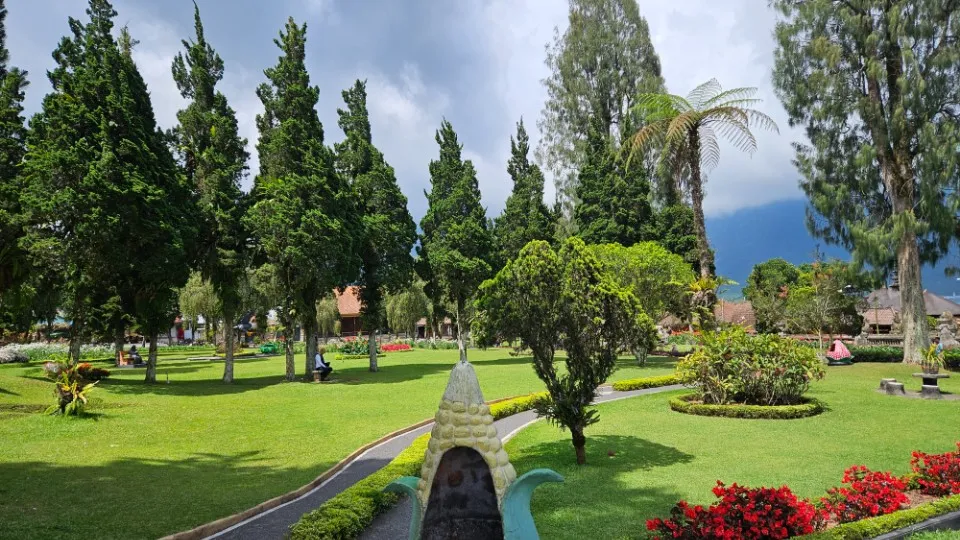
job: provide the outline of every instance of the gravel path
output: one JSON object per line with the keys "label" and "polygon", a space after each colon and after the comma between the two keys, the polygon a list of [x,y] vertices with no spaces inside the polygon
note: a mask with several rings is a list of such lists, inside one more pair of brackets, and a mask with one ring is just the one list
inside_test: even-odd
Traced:
{"label": "gravel path", "polygon": [[[302,515],[315,509],[328,500],[362,479],[384,467],[416,438],[432,429],[432,423],[389,440],[367,451],[331,478],[304,496],[251,518],[208,538],[226,540],[282,540],[288,532],[290,525],[296,523]],[[399,504],[377,518],[361,537],[362,540],[390,540],[406,538],[409,529],[411,504],[405,498]],[[535,412],[527,411],[494,422],[501,437],[506,440],[537,419]],[[595,402],[600,403],[637,396],[681,389],[681,385],[625,392],[614,392],[608,387],[604,388]]]}

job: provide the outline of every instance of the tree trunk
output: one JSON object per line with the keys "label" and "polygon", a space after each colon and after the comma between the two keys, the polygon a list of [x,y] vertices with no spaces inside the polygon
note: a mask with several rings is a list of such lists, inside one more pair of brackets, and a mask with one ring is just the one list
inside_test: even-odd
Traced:
{"label": "tree trunk", "polygon": [[645,364],[647,357],[647,350],[644,348],[636,348],[632,350],[637,362],[638,366],[642,367],[646,365]]}
{"label": "tree trunk", "polygon": [[371,330],[369,336],[368,344],[369,358],[369,371],[374,372],[378,372],[377,353],[377,343],[376,339],[377,331],[375,330]]}
{"label": "tree trunk", "polygon": [[571,428],[572,441],[575,450],[577,466],[586,464],[585,443],[586,439],[584,434],[582,428]]}
{"label": "tree trunk", "polygon": [[468,362],[464,336],[462,320],[463,311],[463,307],[461,306],[461,302],[458,301],[456,307],[456,337],[458,348],[460,362],[464,363]]}
{"label": "tree trunk", "polygon": [[119,366],[119,362],[122,351],[123,351],[124,343],[125,330],[120,330],[115,337],[114,345],[115,347],[115,358]]}
{"label": "tree trunk", "polygon": [[694,214],[694,223],[701,277],[712,277],[711,268],[713,264],[713,256],[710,249],[706,232],[703,208],[703,201],[704,197],[700,164],[700,141],[699,134],[695,129],[690,132],[689,140],[691,147],[691,174],[690,185],[692,209]]}
{"label": "tree trunk", "polygon": [[904,363],[919,363],[923,360],[921,351],[929,346],[925,305],[923,301],[918,247],[915,234],[907,227],[907,231],[902,235],[897,251],[898,273],[900,289],[902,330],[904,342]]}
{"label": "tree trunk", "polygon": [[68,361],[72,364],[76,364],[80,362],[81,348],[81,338],[83,331],[84,321],[82,316],[75,316],[71,322],[71,324],[69,354]]}
{"label": "tree trunk", "polygon": [[224,372],[222,380],[225,383],[232,383],[234,379],[234,334],[232,324],[234,315],[232,307],[224,305],[223,309],[223,313],[225,321],[225,351]]}
{"label": "tree trunk", "polygon": [[312,313],[308,311],[301,321],[302,330],[305,342],[305,380],[311,380],[314,366],[314,357],[317,351],[316,342],[316,330],[317,324],[315,312]]}
{"label": "tree trunk", "polygon": [[294,346],[292,339],[292,321],[286,321],[282,334],[284,338],[285,366],[285,377],[288,382],[291,382],[295,380],[295,369]]}
{"label": "tree trunk", "polygon": [[159,332],[153,330],[150,334],[148,360],[146,369],[145,380],[146,383],[156,383],[157,357],[157,343]]}

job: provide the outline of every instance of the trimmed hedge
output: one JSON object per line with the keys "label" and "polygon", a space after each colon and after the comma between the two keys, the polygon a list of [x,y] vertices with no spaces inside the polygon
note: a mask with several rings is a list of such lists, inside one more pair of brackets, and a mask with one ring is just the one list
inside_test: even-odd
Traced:
{"label": "trimmed hedge", "polygon": [[628,391],[653,388],[680,384],[684,381],[676,374],[669,375],[629,379],[612,383],[612,386],[615,391]]}
{"label": "trimmed hedge", "polygon": [[804,403],[796,405],[762,406],[756,405],[716,405],[693,402],[698,397],[694,394],[689,394],[670,400],[670,408],[674,411],[687,414],[703,416],[712,416],[749,419],[793,419],[813,416],[819,414],[825,410],[823,403],[818,400],[810,398]]}
{"label": "trimmed hedge", "polygon": [[549,399],[549,392],[540,392],[507,400],[490,405],[491,414],[496,421],[519,413],[534,409],[539,401]]}
{"label": "trimmed hedge", "polygon": [[295,540],[312,539],[332,539],[343,540],[357,538],[373,521],[376,516],[387,510],[399,500],[400,495],[383,491],[388,484],[400,477],[417,475],[422,465],[424,455],[430,435],[426,434],[414,440],[412,444],[383,468],[363,479],[326,502],[317,509],[302,516],[300,520],[290,527],[290,538]]}
{"label": "trimmed hedge", "polygon": [[[369,354],[344,354],[336,353],[333,358],[335,361],[346,360],[350,360],[369,359]],[[384,353],[378,353],[377,358],[378,360],[386,357],[387,355]]]}
{"label": "trimmed hedge", "polygon": [[831,529],[801,537],[810,540],[865,540],[906,527],[917,524],[932,518],[955,511],[960,510],[960,495],[954,495],[913,508],[855,522],[839,525]]}
{"label": "trimmed hedge", "polygon": [[[855,347],[849,347],[854,363],[900,363],[903,359],[903,349],[900,347],[886,346],[873,346]],[[946,367],[954,369],[960,368],[960,349],[948,349],[944,351],[944,359]]]}

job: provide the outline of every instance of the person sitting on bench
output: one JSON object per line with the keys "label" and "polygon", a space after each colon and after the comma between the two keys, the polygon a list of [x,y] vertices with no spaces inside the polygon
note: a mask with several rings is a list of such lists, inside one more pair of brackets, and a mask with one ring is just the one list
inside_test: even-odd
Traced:
{"label": "person sitting on bench", "polygon": [[320,381],[326,381],[328,376],[334,369],[324,360],[325,348],[321,347],[315,355],[315,371],[319,373],[320,377]]}
{"label": "person sitting on bench", "polygon": [[141,365],[143,362],[142,358],[137,350],[136,346],[132,345],[130,349],[129,355],[135,366],[136,365]]}

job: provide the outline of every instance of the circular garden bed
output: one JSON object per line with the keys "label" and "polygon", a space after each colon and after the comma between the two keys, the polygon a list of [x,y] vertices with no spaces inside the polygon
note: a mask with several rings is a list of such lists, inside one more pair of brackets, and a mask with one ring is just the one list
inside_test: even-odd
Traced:
{"label": "circular garden bed", "polygon": [[734,404],[726,405],[703,404],[696,394],[689,394],[675,398],[670,401],[671,410],[692,415],[755,419],[793,419],[814,416],[826,410],[824,404],[818,400],[806,397],[802,403],[795,405],[767,406]]}

